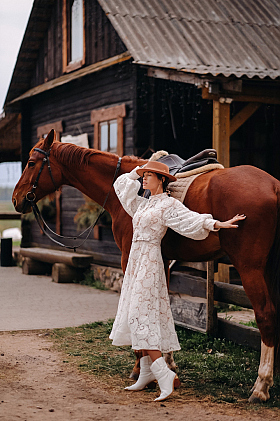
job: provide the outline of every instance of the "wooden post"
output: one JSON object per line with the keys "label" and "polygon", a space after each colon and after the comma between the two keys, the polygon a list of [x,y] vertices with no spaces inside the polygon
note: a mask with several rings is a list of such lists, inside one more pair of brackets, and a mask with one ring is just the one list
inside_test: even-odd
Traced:
{"label": "wooden post", "polygon": [[208,261],[207,264],[207,297],[206,295],[207,303],[207,307],[206,305],[207,313],[206,328],[206,332],[212,334],[214,333],[215,323],[214,316],[215,318],[214,309],[214,261]]}
{"label": "wooden post", "polygon": [[63,264],[64,263],[55,263],[52,267],[52,278],[54,282],[59,283],[65,283],[80,282],[83,278],[84,269],[77,268]]}
{"label": "wooden post", "polygon": [[217,150],[217,157],[219,162],[226,167],[230,167],[230,103],[221,102],[222,97],[220,100],[213,100],[213,148]]}
{"label": "wooden post", "polygon": [[48,275],[50,274],[52,269],[52,265],[48,263],[35,260],[28,257],[23,258],[22,267],[22,272],[23,274],[32,275]]}

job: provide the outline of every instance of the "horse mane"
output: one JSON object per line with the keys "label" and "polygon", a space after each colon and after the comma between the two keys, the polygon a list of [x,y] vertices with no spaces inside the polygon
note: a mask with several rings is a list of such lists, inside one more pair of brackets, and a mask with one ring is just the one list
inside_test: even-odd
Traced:
{"label": "horse mane", "polygon": [[[77,146],[74,144],[56,142],[56,148],[53,149],[54,156],[64,165],[70,165],[74,167],[78,167],[82,165],[88,165],[92,156],[98,156],[96,155],[105,156],[109,158],[113,157],[118,157],[117,155],[109,152],[96,150],[97,149],[86,148]],[[124,156],[122,159],[127,163],[133,163],[137,164],[140,158],[133,156]]]}
{"label": "horse mane", "polygon": [[[70,165],[73,167],[78,167],[82,165],[88,165],[91,157],[97,155],[107,156],[108,158],[113,156],[118,157],[117,155],[105,151],[101,151],[94,149],[81,147],[74,144],[68,143],[62,143],[56,141],[52,144],[56,146],[52,150],[55,157],[57,159],[64,165]],[[124,156],[122,158],[125,163],[132,163],[139,164],[139,160],[145,162],[147,161],[142,159],[135,156]],[[43,149],[44,144],[44,140],[42,137],[37,143],[31,150],[28,156],[31,156],[35,148],[39,148]]]}
{"label": "horse mane", "polygon": [[76,146],[75,144],[67,143],[62,143],[58,142],[53,150],[54,156],[64,165],[70,165],[73,167],[78,167],[82,165],[88,165],[90,157],[95,154],[95,150],[87,148]]}

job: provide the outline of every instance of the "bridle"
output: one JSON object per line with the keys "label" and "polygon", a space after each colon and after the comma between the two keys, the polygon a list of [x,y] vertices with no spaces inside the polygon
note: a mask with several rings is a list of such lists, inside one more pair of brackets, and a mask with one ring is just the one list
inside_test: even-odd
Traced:
{"label": "bridle", "polygon": [[[77,236],[71,237],[63,236],[56,233],[47,225],[40,212],[36,203],[35,204],[36,196],[35,192],[38,185],[39,179],[45,165],[47,162],[47,165],[51,179],[56,190],[58,190],[54,180],[50,164],[49,155],[50,157],[51,147],[47,152],[39,148],[35,148],[34,150],[45,155],[43,159],[42,164],[39,171],[31,190],[26,194],[25,199],[31,206],[36,220],[40,228],[49,239],[55,243],[65,248],[70,249],[76,251],[77,248],[81,247],[88,238],[92,231],[94,227],[105,210],[104,207],[107,201],[110,192],[119,172],[122,158],[119,156],[118,161],[115,171],[112,183],[108,192],[98,215],[94,223],[89,227]],[[77,245],[66,245],[55,239],[46,231],[46,228],[54,235],[60,238],[69,240],[76,241],[84,234],[88,232],[85,238]]]}

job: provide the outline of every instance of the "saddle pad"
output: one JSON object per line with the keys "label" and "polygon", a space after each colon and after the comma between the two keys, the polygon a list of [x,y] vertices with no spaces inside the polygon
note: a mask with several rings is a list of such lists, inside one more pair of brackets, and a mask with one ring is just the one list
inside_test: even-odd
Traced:
{"label": "saddle pad", "polygon": [[225,169],[221,164],[209,164],[202,167],[191,170],[184,173],[180,173],[175,175],[177,180],[168,184],[168,188],[170,192],[171,197],[173,197],[179,200],[183,203],[185,197],[190,186],[195,179],[196,178],[203,173],[211,171],[215,169]]}
{"label": "saddle pad", "polygon": [[196,174],[198,174],[198,175],[206,172],[211,171],[215,169],[224,169],[224,167],[222,164],[216,163],[211,163],[213,164],[209,164],[202,166],[201,167],[192,169],[192,170],[181,173],[177,173],[175,174],[176,178],[183,178],[192,176]]}
{"label": "saddle pad", "polygon": [[168,184],[168,189],[170,192],[171,197],[173,197],[179,200],[183,203],[185,197],[187,193],[188,189],[196,177],[197,179],[197,177],[202,174],[196,174],[191,176],[183,178],[177,178],[177,180]]}

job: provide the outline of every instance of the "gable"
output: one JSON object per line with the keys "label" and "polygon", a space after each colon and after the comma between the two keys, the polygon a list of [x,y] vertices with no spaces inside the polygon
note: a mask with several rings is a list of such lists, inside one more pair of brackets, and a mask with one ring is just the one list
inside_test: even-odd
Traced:
{"label": "gable", "polygon": [[[57,79],[64,75],[65,71],[63,67],[63,8],[65,1],[69,2],[69,0],[35,0],[33,6],[17,60],[5,102],[5,110],[9,103],[31,89]],[[85,68],[96,63],[125,52],[126,48],[102,9],[97,0],[84,0],[85,24],[85,62],[80,66]]]}

